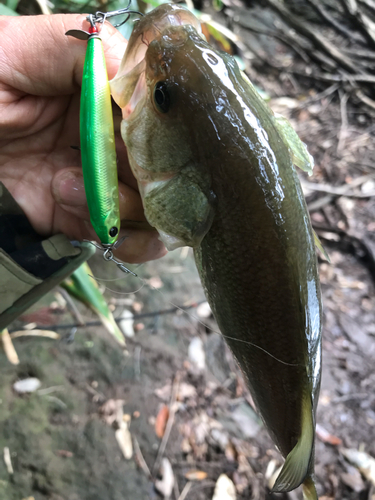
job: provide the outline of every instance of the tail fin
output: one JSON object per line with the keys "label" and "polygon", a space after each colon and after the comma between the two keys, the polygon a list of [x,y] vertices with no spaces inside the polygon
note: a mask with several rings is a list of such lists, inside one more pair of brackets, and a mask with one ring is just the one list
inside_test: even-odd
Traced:
{"label": "tail fin", "polygon": [[[314,441],[315,429],[313,417],[312,403],[310,395],[306,395],[303,401],[302,408],[301,435],[296,445],[287,456],[283,467],[276,481],[272,490],[274,492],[285,492],[290,491],[296,488],[304,481],[310,470],[310,463],[313,455],[314,447]],[[310,483],[307,478],[306,483],[306,492],[310,487]],[[315,496],[306,496],[306,500],[313,500]]]}
{"label": "tail fin", "polygon": [[309,476],[304,480],[303,485],[303,499],[306,500],[318,500],[318,498],[316,490],[314,481],[312,477],[310,476]]}

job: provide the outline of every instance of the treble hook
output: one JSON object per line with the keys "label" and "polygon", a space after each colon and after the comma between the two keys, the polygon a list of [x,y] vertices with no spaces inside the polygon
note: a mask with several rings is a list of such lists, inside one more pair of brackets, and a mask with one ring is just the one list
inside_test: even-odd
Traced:
{"label": "treble hook", "polygon": [[124,241],[125,237],[124,237],[120,239],[114,244],[106,246],[97,243],[97,242],[89,240],[83,240],[86,242],[90,243],[103,252],[103,257],[105,261],[109,262],[111,261],[115,263],[119,269],[125,273],[130,274],[138,278],[138,275],[126,267],[123,262],[122,262],[116,258],[113,253],[113,249],[117,249]]}
{"label": "treble hook", "polygon": [[138,11],[129,9],[132,0],[129,0],[127,7],[113,11],[107,12],[106,13],[99,11],[95,12],[95,16],[91,15],[86,18],[90,23],[94,22],[95,23],[100,23],[104,24],[105,21],[109,18],[125,14],[129,14],[128,15],[125,20],[118,24],[112,25],[117,28],[121,26],[127,22],[131,14],[137,14],[144,17],[144,14]]}

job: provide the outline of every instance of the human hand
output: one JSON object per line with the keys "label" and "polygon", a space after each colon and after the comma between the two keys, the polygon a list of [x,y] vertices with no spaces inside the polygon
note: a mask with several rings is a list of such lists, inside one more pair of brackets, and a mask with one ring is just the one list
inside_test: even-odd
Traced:
{"label": "human hand", "polygon": [[[88,24],[83,15],[51,15],[53,16],[0,17],[0,178],[25,213],[35,230],[45,236],[64,232],[71,240],[97,239],[89,220],[89,215],[83,182],[80,153],[70,146],[79,146],[79,111],[80,91],[86,43],[66,36],[65,32],[71,29],[88,29]],[[116,135],[116,145],[118,161],[121,225],[120,237],[127,237],[115,255],[126,262],[135,263],[160,258],[165,252],[164,245],[159,241],[157,233],[147,225],[137,185],[129,166],[125,147],[119,134]],[[126,41],[116,29],[105,22],[101,32],[109,78],[114,78],[124,52]]]}

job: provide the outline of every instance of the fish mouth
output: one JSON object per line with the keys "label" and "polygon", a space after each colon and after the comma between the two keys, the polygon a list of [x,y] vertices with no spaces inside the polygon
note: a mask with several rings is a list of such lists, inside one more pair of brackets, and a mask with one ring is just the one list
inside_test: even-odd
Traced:
{"label": "fish mouth", "polygon": [[123,118],[127,119],[134,110],[137,105],[147,97],[147,88],[145,75],[146,67],[146,53],[150,44],[154,41],[162,41],[163,45],[172,47],[185,43],[186,38],[182,35],[178,35],[178,30],[172,30],[169,28],[187,25],[192,25],[201,34],[201,28],[200,23],[190,11],[176,4],[163,4],[152,11],[138,21],[134,28],[128,43],[125,54],[123,58],[118,71],[114,79],[110,81],[111,93],[114,100],[123,111]]}

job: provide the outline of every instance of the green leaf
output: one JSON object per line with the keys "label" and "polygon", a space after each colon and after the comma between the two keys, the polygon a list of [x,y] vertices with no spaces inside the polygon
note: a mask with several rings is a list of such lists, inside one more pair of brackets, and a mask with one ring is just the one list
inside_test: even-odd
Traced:
{"label": "green leaf", "polygon": [[223,0],[213,0],[212,4],[215,10],[217,11],[221,11],[223,9],[224,5],[222,1]]}
{"label": "green leaf", "polygon": [[19,14],[10,8],[5,5],[1,4],[0,5],[0,15],[14,16],[18,16]]}
{"label": "green leaf", "polygon": [[16,11],[17,7],[19,3],[19,0],[7,0],[6,2],[6,6],[10,9],[14,11]]}
{"label": "green leaf", "polygon": [[79,300],[97,314],[105,327],[116,339],[122,346],[125,346],[124,336],[118,327],[111,312],[108,307],[107,303],[99,289],[97,282],[92,276],[92,272],[88,264],[84,263],[66,280],[60,285],[67,290],[69,294]]}

